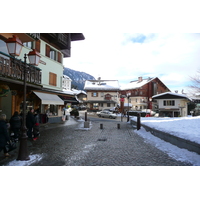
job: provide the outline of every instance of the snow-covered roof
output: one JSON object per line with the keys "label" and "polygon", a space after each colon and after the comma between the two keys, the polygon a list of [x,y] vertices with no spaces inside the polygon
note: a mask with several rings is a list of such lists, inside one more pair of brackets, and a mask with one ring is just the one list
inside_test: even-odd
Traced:
{"label": "snow-covered roof", "polygon": [[72,80],[69,76],[65,75],[63,75],[63,78],[66,79],[71,80],[72,82]]}
{"label": "snow-covered roof", "polygon": [[87,94],[85,91],[81,90],[72,89],[72,91],[73,91],[75,95],[77,95],[81,93],[85,94],[86,96]]}
{"label": "snow-covered roof", "polygon": [[155,79],[156,77],[152,78],[143,79],[139,80],[139,79],[135,81],[131,81],[131,82],[125,85],[120,87],[120,90],[122,90],[135,89],[141,87],[151,81]]}
{"label": "snow-covered roof", "polygon": [[119,90],[120,88],[118,81],[119,80],[99,80],[101,81],[97,80],[86,80],[85,83],[84,90]]}
{"label": "snow-covered roof", "polygon": [[63,89],[62,93],[67,94],[74,95],[74,92],[70,90],[65,90]]}
{"label": "snow-covered roof", "polygon": [[179,96],[177,97],[189,99],[191,102],[191,99],[187,96],[184,94],[175,93],[169,92],[164,92],[166,93],[162,93],[152,96],[152,98],[156,98],[159,97],[166,95]]}

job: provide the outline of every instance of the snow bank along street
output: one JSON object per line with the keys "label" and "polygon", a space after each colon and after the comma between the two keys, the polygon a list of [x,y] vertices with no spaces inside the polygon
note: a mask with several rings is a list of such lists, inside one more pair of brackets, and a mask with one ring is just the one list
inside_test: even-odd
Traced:
{"label": "snow bank along street", "polygon": [[[158,130],[163,131],[175,136],[200,144],[200,116],[196,116],[198,117],[186,117],[168,118],[169,117],[164,118],[146,117],[141,117],[141,123],[150,127],[154,128]],[[137,117],[132,117],[131,120],[137,121]]]}

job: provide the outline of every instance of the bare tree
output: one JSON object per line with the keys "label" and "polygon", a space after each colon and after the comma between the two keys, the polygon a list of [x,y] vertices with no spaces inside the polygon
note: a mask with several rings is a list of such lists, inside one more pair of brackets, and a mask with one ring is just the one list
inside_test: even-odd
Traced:
{"label": "bare tree", "polygon": [[193,89],[197,92],[200,92],[200,69],[199,69],[196,74],[195,76],[191,77],[190,78],[190,79],[192,83],[189,87]]}

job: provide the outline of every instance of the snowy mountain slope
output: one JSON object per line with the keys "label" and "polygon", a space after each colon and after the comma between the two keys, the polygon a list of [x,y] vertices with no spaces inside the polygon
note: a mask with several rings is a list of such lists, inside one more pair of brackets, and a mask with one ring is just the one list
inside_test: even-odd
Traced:
{"label": "snowy mountain slope", "polygon": [[72,88],[73,86],[78,88],[75,89],[83,90],[85,82],[85,80],[95,80],[95,79],[92,75],[86,74],[88,73],[78,71],[68,68],[64,68],[64,70],[63,74],[69,76],[72,80]]}

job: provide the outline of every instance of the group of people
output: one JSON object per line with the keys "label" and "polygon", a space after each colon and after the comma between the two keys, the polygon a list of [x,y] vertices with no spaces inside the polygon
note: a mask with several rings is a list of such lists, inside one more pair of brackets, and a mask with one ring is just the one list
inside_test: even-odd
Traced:
{"label": "group of people", "polygon": [[[6,116],[5,114],[1,114],[0,117],[0,151],[4,150],[4,154],[6,157],[10,156],[7,151],[5,147],[7,143],[9,143],[11,139],[12,136],[16,143],[20,137],[20,134],[21,130],[23,123],[22,125],[23,120],[21,115],[16,111],[15,111],[9,122],[7,121]],[[27,135],[29,139],[35,140],[38,138],[39,134],[39,116],[37,112],[34,112],[34,109],[31,108],[27,114],[26,117],[26,121]]]}

